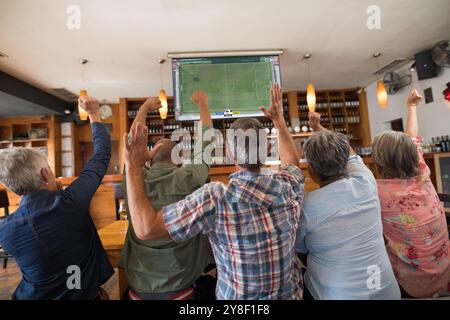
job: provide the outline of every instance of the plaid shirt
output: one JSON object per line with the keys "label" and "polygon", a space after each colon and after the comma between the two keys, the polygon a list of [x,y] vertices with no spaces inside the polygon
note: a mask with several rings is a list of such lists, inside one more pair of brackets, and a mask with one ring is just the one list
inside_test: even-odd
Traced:
{"label": "plaid shirt", "polygon": [[212,246],[218,270],[218,282],[216,293],[218,299],[238,300],[261,299],[302,299],[302,279],[300,271],[300,263],[294,252],[295,241],[300,215],[300,207],[304,194],[304,178],[300,169],[293,165],[287,165],[275,174],[266,175],[249,172],[239,172],[232,174],[228,185],[218,182],[209,183],[177,203],[164,207],[163,212],[165,225],[174,241],[183,241],[191,238],[200,233],[207,235]]}

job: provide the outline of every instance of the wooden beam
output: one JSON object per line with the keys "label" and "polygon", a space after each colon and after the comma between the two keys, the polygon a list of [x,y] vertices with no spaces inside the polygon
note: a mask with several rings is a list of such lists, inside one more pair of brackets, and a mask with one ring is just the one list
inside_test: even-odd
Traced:
{"label": "wooden beam", "polygon": [[0,71],[0,90],[5,93],[30,102],[63,115],[65,109],[69,107],[69,103],[61,99],[46,92],[31,85],[12,76]]}

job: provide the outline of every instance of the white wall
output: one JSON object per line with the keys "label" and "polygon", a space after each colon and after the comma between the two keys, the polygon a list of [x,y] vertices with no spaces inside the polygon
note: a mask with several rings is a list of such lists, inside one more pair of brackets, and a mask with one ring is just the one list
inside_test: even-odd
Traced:
{"label": "white wall", "polygon": [[[416,72],[412,72],[413,80],[411,85],[401,89],[397,94],[388,96],[388,107],[382,110],[378,105],[376,97],[376,82],[366,87],[372,139],[378,134],[386,130],[387,126],[386,122],[394,120],[399,118],[403,118],[403,124],[406,125],[406,105],[407,97],[410,91],[415,88],[423,95],[423,90],[432,86],[434,102],[428,104],[422,103],[417,109],[420,134],[424,137],[426,143],[433,137],[445,135],[450,135],[450,102],[446,101],[442,93],[445,89],[448,82],[450,82],[450,68],[442,68],[439,73],[438,77],[426,80],[418,81]],[[409,73],[409,65],[397,71],[401,76]]]}

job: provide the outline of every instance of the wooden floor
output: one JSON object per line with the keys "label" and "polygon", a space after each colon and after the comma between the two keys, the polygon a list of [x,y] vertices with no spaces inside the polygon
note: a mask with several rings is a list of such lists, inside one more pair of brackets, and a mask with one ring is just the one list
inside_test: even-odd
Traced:
{"label": "wooden floor", "polygon": [[[21,273],[19,268],[13,259],[8,259],[8,265],[6,269],[2,269],[3,260],[0,264],[0,300],[10,300],[13,293],[21,279],[22,278]],[[119,300],[118,274],[117,276],[117,269],[115,273],[110,279],[103,287],[109,295],[111,300]]]}

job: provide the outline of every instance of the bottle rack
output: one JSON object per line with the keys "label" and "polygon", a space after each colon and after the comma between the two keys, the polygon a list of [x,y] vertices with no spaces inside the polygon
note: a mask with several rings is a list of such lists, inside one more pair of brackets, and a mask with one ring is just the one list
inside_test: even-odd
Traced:
{"label": "bottle rack", "polygon": [[[175,120],[175,116],[174,101],[172,97],[168,97],[168,114],[166,119],[161,119],[158,110],[151,112],[147,115],[146,124],[148,128],[148,146],[151,150],[157,141],[163,138],[170,139],[172,134],[175,130],[181,130],[180,133],[185,132],[189,132],[190,138],[180,136],[178,140],[181,144],[183,151],[193,151],[196,139],[194,134],[195,126],[194,121],[185,121],[181,122]],[[146,98],[124,98],[126,108],[127,120],[127,132],[128,132],[141,105],[145,102]],[[213,124],[214,128],[221,131],[224,142],[226,138],[226,130],[230,128],[235,119],[214,119]],[[275,133],[272,122],[264,117],[257,118],[259,119],[268,133],[269,139],[274,139]],[[286,95],[284,93],[283,98],[283,110],[288,127],[291,125],[288,115],[289,111],[289,103]],[[224,149],[223,159],[216,159],[217,164],[225,163],[225,159],[226,154]],[[219,142],[218,136],[215,141]],[[289,129],[293,132],[292,128]]]}
{"label": "bottle rack", "polygon": [[[351,145],[355,147],[360,147],[370,145],[370,131],[363,127],[368,125],[368,117],[366,111],[364,119],[361,115],[362,107],[367,108],[365,97],[361,97],[358,89],[346,89],[342,90],[328,90],[316,92],[316,112],[321,113],[321,124],[326,128],[332,131],[341,133],[347,136]],[[306,92],[297,92],[297,99],[299,118],[301,126],[308,126],[308,114],[309,110],[306,98]]]}

